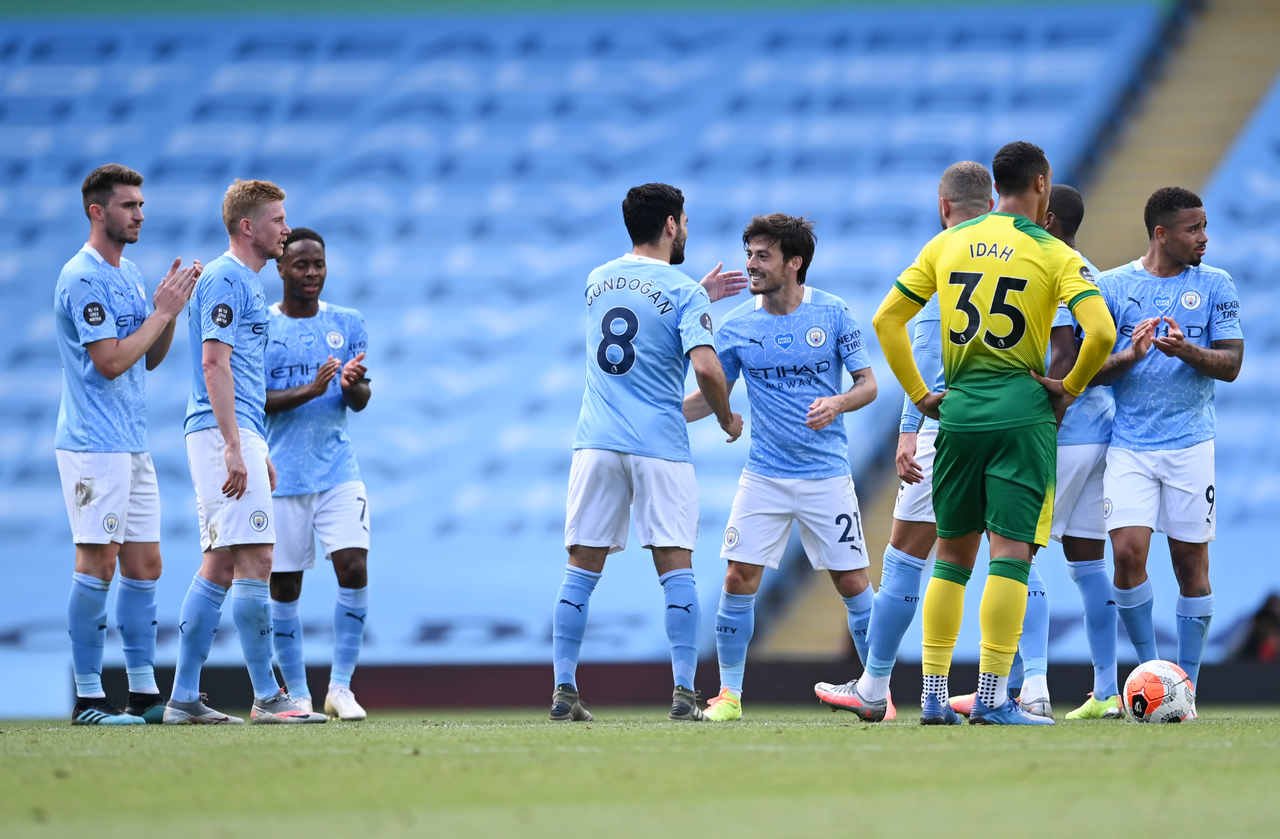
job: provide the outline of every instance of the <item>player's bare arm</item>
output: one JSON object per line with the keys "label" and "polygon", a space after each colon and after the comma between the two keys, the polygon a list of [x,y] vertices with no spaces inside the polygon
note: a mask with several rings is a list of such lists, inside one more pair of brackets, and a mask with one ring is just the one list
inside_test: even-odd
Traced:
{"label": "player's bare arm", "polygon": [[364,410],[371,396],[371,390],[369,381],[367,377],[367,368],[363,363],[366,353],[362,351],[343,366],[340,376],[340,384],[345,402],[350,409],[357,412]]}
{"label": "player's bare arm", "polygon": [[853,384],[849,390],[841,394],[815,399],[808,407],[806,418],[806,426],[814,430],[820,430],[830,425],[839,414],[854,411],[872,402],[877,394],[877,384],[872,369],[868,367],[857,370],[852,373]]}
{"label": "player's bare arm", "polygon": [[293,409],[324,394],[330,382],[340,371],[339,362],[331,356],[319,368],[315,377],[311,382],[286,389],[266,391],[265,413],[270,414]]}
{"label": "player's bare arm", "polygon": [[707,293],[712,303],[724,298],[737,295],[748,285],[749,281],[745,273],[741,271],[734,271],[722,272],[723,264],[721,261],[706,275],[700,280],[700,284]]}
{"label": "player's bare arm", "polygon": [[1185,340],[1185,334],[1174,318],[1164,317],[1160,319],[1167,327],[1167,334],[1154,338],[1151,343],[1156,349],[1168,356],[1179,358],[1201,374],[1226,382],[1234,381],[1241,368],[1244,349],[1243,341],[1234,339],[1211,342],[1209,349]]}
{"label": "player's bare arm", "polygon": [[918,431],[899,433],[895,462],[898,477],[906,483],[911,484],[916,484],[923,480],[924,474],[921,466],[915,458],[918,442]]}
{"label": "player's bare arm", "polygon": [[1101,385],[1110,384],[1119,378],[1144,357],[1153,345],[1154,331],[1159,319],[1149,318],[1140,322],[1133,330],[1130,347],[1110,355],[1100,370],[1091,381],[1090,385]]}
{"label": "player's bare arm", "polygon": [[1109,311],[1099,295],[1083,298],[1076,306],[1073,312],[1084,331],[1084,339],[1070,370],[1060,379],[1042,376],[1032,370],[1028,371],[1047,391],[1058,424],[1060,424],[1067,409],[1095,377],[1097,373],[1108,361],[1116,340],[1116,328]]}
{"label": "player's bare arm", "polygon": [[1074,336],[1074,326],[1058,326],[1052,328],[1050,334],[1050,345],[1051,351],[1050,360],[1046,375],[1050,378],[1061,379],[1065,377],[1075,363],[1079,351]]}
{"label": "player's bare arm", "polygon": [[[682,409],[686,423],[698,421],[712,415],[713,411],[710,404],[700,390],[687,394],[684,400]],[[736,379],[727,383],[727,392],[731,393],[736,383]]]}
{"label": "player's bare arm", "polygon": [[232,346],[210,338],[202,343],[202,372],[208,392],[210,405],[224,442],[224,458],[229,475],[221,488],[224,495],[238,499],[243,496],[247,488],[247,470],[241,452],[241,443],[235,413],[234,379],[230,364]]}
{"label": "player's bare arm", "polygon": [[199,262],[181,269],[181,259],[175,259],[170,269],[157,288],[154,297],[154,310],[137,330],[123,339],[109,338],[87,344],[86,348],[98,372],[107,379],[115,379],[133,366],[145,354],[147,358],[147,370],[154,369],[167,353],[177,315],[187,303],[200,275],[201,267]]}
{"label": "player's bare arm", "polygon": [[742,434],[743,420],[739,414],[732,412],[729,402],[729,392],[723,370],[714,349],[703,344],[690,350],[689,356],[700,391],[715,415],[722,429],[728,436],[726,442],[733,442]]}

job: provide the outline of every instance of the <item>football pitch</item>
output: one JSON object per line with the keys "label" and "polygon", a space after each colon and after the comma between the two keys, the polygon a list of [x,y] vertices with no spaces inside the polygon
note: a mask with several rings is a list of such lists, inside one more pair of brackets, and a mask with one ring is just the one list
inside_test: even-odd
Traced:
{"label": "football pitch", "polygon": [[1280,707],[1204,708],[1196,723],[1158,726],[1113,721],[1060,723],[1051,729],[961,727],[921,728],[913,716],[893,724],[869,725],[818,707],[748,705],[744,722],[724,724],[667,722],[664,708],[598,708],[594,724],[552,724],[542,711],[380,713],[365,723],[278,727],[73,727],[63,721],[0,723],[0,836],[463,836],[775,836],[931,836],[1275,835],[1280,798]]}

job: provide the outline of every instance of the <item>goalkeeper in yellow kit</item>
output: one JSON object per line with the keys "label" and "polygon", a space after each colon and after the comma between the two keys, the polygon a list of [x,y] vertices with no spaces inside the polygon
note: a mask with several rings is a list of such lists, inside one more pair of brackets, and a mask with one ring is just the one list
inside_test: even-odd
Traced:
{"label": "goalkeeper in yellow kit", "polygon": [[[939,538],[937,559],[924,601],[922,724],[959,724],[948,704],[947,676],[963,613],[964,588],[973,570],[983,531],[989,535],[991,560],[980,616],[982,638],[979,682],[971,722],[978,724],[1053,724],[1049,718],[1028,715],[1007,698],[1006,683],[1021,632],[1033,545],[1047,545],[1052,517],[1056,468],[1056,427],[1066,409],[1099,370],[1115,342],[1115,325],[1081,256],[1039,226],[1047,208],[1053,174],[1042,149],[1028,142],[1012,142],[999,150],[991,167],[999,201],[994,211],[941,232],[928,243],[882,302],[873,322],[883,352],[896,377],[922,413],[939,419],[933,480],[933,498]],[[946,391],[931,394],[914,362],[906,322],[936,293],[939,297]],[[1044,360],[1053,317],[1059,301],[1069,306],[1085,334],[1074,368],[1061,380],[1045,378]]]}

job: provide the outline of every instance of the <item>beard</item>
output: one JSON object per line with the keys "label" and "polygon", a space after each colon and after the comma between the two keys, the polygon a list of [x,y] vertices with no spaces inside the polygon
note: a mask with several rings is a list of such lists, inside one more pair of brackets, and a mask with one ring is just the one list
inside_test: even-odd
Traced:
{"label": "beard", "polygon": [[108,226],[105,230],[107,237],[112,241],[120,245],[136,243],[138,239],[138,231],[134,230],[129,230],[126,226],[116,227],[112,227]]}
{"label": "beard", "polygon": [[673,241],[671,249],[671,255],[669,261],[670,265],[678,265],[683,263],[685,259],[685,246],[688,236],[684,236]]}

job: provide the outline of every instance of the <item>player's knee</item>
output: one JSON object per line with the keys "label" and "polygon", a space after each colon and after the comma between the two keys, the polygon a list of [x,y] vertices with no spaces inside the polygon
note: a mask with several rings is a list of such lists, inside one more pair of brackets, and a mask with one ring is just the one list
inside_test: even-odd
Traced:
{"label": "player's knee", "polygon": [[89,545],[77,545],[76,549],[75,568],[76,573],[85,574],[104,581],[111,581],[114,575],[117,553],[116,546],[111,544],[99,545]]}
{"label": "player's knee", "polygon": [[840,595],[845,598],[856,596],[866,590],[870,585],[869,577],[865,568],[839,572],[833,575],[835,585]]}
{"label": "player's knee", "polygon": [[339,586],[346,588],[364,588],[367,584],[367,552],[360,549],[344,550],[336,551],[330,556]]}
{"label": "player's knee", "polygon": [[270,574],[270,594],[272,599],[278,602],[295,602],[300,596],[303,576],[302,572],[278,572]]}
{"label": "player's knee", "polygon": [[732,594],[755,594],[759,587],[761,581],[763,568],[756,566],[752,566],[735,562],[729,562],[725,578],[725,590]]}

